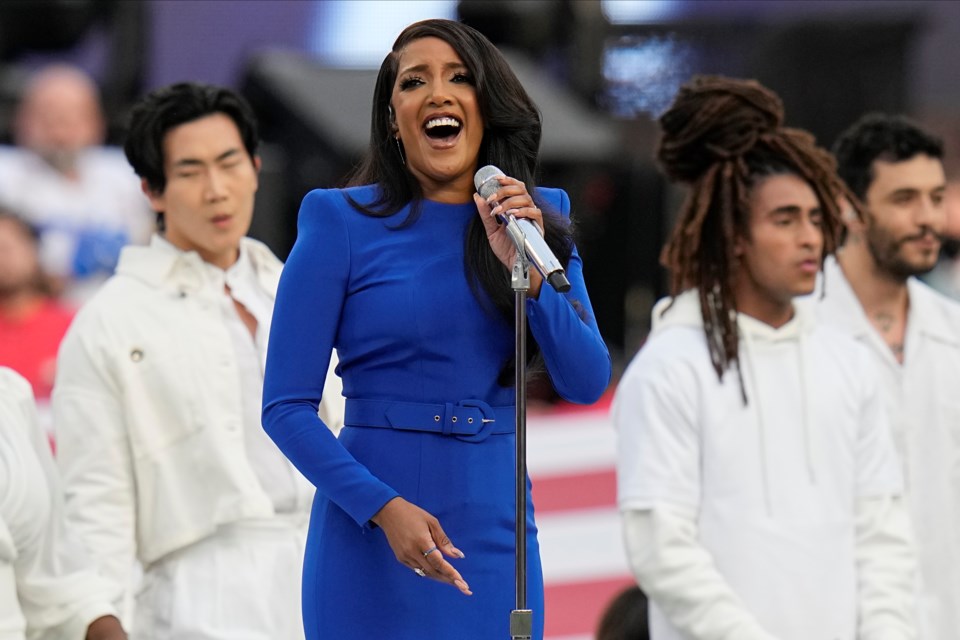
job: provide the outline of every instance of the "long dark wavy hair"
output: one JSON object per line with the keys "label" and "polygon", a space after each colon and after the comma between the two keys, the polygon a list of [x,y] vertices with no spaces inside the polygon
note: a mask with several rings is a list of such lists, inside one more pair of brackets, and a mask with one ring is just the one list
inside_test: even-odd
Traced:
{"label": "long dark wavy hair", "polygon": [[[422,198],[420,185],[401,160],[391,126],[390,102],[398,71],[400,54],[409,43],[425,37],[439,38],[451,46],[470,72],[484,124],[483,136],[477,159],[477,168],[489,164],[497,166],[506,174],[524,182],[536,205],[543,213],[546,241],[564,266],[568,264],[574,246],[571,225],[547,203],[540,199],[534,189],[541,135],[541,118],[537,108],[502,55],[485,36],[469,26],[454,21],[433,19],[415,23],[404,29],[381,65],[374,90],[369,147],[363,160],[346,182],[351,186],[374,184],[379,188],[376,200],[367,206],[351,200],[351,204],[365,215],[388,218],[410,204],[410,213],[397,229],[414,224],[419,217]],[[514,296],[510,283],[510,272],[493,253],[481,220],[476,215],[466,233],[464,267],[472,290],[479,301],[510,321],[513,317]],[[528,357],[531,374],[541,369],[539,349],[532,337],[528,336]],[[513,384],[513,359],[501,372],[500,383],[506,385]]]}
{"label": "long dark wavy hair", "polygon": [[714,368],[719,378],[732,364],[739,366],[734,285],[739,271],[734,249],[737,237],[749,238],[749,199],[752,188],[765,177],[784,174],[797,175],[811,186],[821,206],[825,256],[835,252],[841,228],[839,197],[846,197],[855,206],[859,205],[836,175],[836,164],[829,152],[817,146],[812,135],[802,130],[783,127],[784,111],[780,97],[755,81],[701,75],[682,87],[669,110],[660,117],[662,136],[656,154],[664,173],[674,182],[689,184],[691,188],[681,208],[678,222],[661,255],[661,262],[671,273],[671,291],[674,296],[691,287],[698,290],[704,327]]}

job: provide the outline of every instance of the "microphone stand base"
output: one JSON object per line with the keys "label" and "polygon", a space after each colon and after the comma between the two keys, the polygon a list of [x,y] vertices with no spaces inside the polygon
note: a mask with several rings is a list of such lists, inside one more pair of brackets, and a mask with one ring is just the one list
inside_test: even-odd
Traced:
{"label": "microphone stand base", "polygon": [[525,609],[523,610],[512,610],[510,618],[510,633],[512,640],[531,640],[533,629],[533,610]]}

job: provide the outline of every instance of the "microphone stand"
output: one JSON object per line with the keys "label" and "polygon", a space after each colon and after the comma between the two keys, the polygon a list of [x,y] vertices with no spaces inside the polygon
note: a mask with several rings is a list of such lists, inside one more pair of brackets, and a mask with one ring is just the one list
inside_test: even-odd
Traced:
{"label": "microphone stand", "polygon": [[515,566],[516,582],[516,608],[510,613],[510,634],[512,640],[531,640],[533,631],[533,611],[527,608],[526,483],[527,469],[526,458],[526,299],[530,288],[529,269],[530,265],[521,240],[511,235],[517,248],[511,282],[515,295],[515,376],[516,474],[515,478],[516,518],[516,562]]}

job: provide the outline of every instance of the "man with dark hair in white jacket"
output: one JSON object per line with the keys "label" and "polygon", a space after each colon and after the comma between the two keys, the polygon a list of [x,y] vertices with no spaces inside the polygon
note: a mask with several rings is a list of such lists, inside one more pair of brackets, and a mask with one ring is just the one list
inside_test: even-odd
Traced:
{"label": "man with dark hair in white jacket", "polygon": [[[303,637],[299,600],[301,563],[313,489],[266,436],[260,421],[263,374],[272,310],[282,263],[262,244],[245,236],[252,218],[259,167],[256,124],[249,106],[239,95],[223,88],[185,83],[159,89],[134,107],[125,151],[157,216],[161,230],[146,247],[125,247],[115,274],[78,314],[61,347],[53,399],[54,421],[70,522],[79,530],[105,576],[129,593],[129,572],[137,559],[144,570],[130,633],[135,640],[297,640]],[[339,377],[331,376],[332,391],[317,408],[328,425],[343,424]]]}
{"label": "man with dark hair in white jacket", "polygon": [[669,178],[693,185],[663,259],[672,272],[674,297],[656,305],[652,334],[621,380],[612,412],[619,435],[618,496],[631,568],[649,597],[652,640],[915,640],[912,590],[914,563],[908,522],[899,498],[902,481],[881,406],[877,381],[864,350],[846,335],[814,323],[812,310],[793,299],[814,289],[824,253],[832,251],[840,224],[837,197],[842,191],[830,158],[807,133],[782,127],[782,103],[757,82],[699,77],[683,88],[663,118],[659,158]]}
{"label": "man with dark hair in white jacket", "polygon": [[935,267],[947,219],[944,198],[946,188],[942,141],[904,117],[870,113],[846,130],[834,145],[839,174],[864,207],[860,216],[852,207],[845,215],[846,237],[842,247],[826,264],[823,298],[816,297],[820,320],[856,338],[870,354],[870,366],[880,375],[882,400],[903,465],[907,504],[917,536],[920,583],[918,617],[921,638],[933,640],[953,640],[960,629],[960,441],[960,403],[956,399],[960,367],[960,305],[933,290],[916,278]]}

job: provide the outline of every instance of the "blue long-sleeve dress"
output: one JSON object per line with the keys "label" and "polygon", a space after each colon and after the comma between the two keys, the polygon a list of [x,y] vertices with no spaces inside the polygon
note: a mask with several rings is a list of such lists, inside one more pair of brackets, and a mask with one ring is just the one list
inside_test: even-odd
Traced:
{"label": "blue long-sleeve dress", "polygon": [[[303,574],[304,623],[308,640],[437,639],[484,640],[509,637],[509,614],[515,605],[514,552],[514,476],[513,389],[497,385],[497,376],[514,351],[514,324],[480,304],[471,291],[463,264],[467,226],[477,214],[474,203],[455,205],[424,201],[418,221],[399,229],[410,208],[383,219],[361,214],[344,197],[366,204],[376,199],[374,186],[338,190],[315,190],[305,197],[299,215],[298,236],[283,273],[276,302],[265,377],[263,425],[272,438],[316,488]],[[527,301],[528,322],[543,352],[552,383],[561,396],[574,402],[592,402],[604,392],[611,374],[610,359],[595,322],[583,280],[580,257],[575,252],[566,271],[573,289],[560,295],[544,283],[538,299]],[[420,577],[396,560],[383,532],[369,520],[386,502],[398,495],[432,513],[466,558],[451,560],[475,593],[466,597],[452,586]],[[336,347],[347,406],[346,425],[337,439],[319,421],[317,410],[332,347]],[[542,637],[544,616],[542,576],[528,481],[528,604],[535,613],[535,638]],[[539,199],[567,217],[570,201],[561,190],[538,189]],[[579,314],[570,301],[577,300],[583,309]]]}

